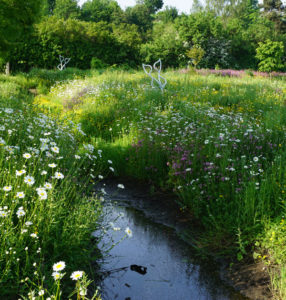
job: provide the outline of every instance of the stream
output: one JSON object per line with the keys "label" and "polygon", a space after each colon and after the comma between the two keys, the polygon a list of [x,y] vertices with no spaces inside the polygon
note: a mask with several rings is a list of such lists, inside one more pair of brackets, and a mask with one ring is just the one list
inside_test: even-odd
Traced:
{"label": "stream", "polygon": [[[247,299],[225,283],[221,278],[220,269],[217,263],[210,259],[201,260],[195,253],[194,248],[182,238],[188,226],[188,221],[179,211],[177,206],[171,201],[167,201],[165,196],[150,196],[147,190],[124,182],[125,189],[117,188],[117,182],[112,180],[101,184],[97,189],[103,189],[107,193],[104,197],[104,210],[102,223],[106,231],[100,242],[99,247],[103,253],[108,249],[101,264],[102,281],[100,287],[103,300],[111,300],[115,299],[124,300],[192,300],[237,300]],[[131,238],[124,232],[127,227],[133,232]]]}

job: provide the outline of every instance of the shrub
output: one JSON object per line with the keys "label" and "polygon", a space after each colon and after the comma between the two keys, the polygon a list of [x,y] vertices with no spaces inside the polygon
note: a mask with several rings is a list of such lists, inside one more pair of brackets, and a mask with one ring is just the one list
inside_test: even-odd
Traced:
{"label": "shrub", "polygon": [[193,64],[196,69],[198,64],[199,64],[205,53],[205,51],[199,46],[196,45],[187,51],[186,55],[190,58],[191,58]]}
{"label": "shrub", "polygon": [[100,58],[94,57],[93,57],[91,61],[91,69],[102,69],[106,67],[106,64],[99,59]]}
{"label": "shrub", "polygon": [[283,69],[284,65],[282,59],[283,59],[284,51],[284,46],[282,42],[278,42],[272,41],[268,39],[265,43],[259,42],[259,46],[256,50],[256,58],[260,61],[258,65],[259,67],[259,71],[265,72],[269,72],[276,71]]}

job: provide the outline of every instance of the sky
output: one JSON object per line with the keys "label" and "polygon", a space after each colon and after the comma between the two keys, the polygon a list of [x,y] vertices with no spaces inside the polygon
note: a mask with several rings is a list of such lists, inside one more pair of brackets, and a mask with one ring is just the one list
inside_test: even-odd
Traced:
{"label": "sky", "polygon": [[[164,4],[164,8],[166,6],[172,6],[177,8],[180,13],[183,12],[189,14],[192,6],[192,0],[163,0]],[[129,6],[133,6],[136,4],[136,0],[117,0],[118,4],[124,9]],[[87,0],[79,0],[80,5],[86,1]],[[286,3],[286,0],[282,0],[282,2],[285,6]],[[202,5],[204,1],[205,0],[201,0]],[[260,4],[263,0],[259,0]]]}
{"label": "sky", "polygon": [[[164,0],[164,6],[173,6],[177,8],[179,12],[191,13],[190,12],[190,10],[192,6],[192,0]],[[117,0],[118,3],[123,9],[129,6],[134,6],[136,2],[136,0]],[[87,0],[79,0],[80,5],[81,4],[85,2]]]}

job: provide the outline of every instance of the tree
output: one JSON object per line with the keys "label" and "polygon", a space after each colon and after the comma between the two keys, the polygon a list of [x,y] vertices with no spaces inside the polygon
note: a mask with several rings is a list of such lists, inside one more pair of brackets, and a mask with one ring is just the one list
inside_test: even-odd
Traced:
{"label": "tree", "polygon": [[98,21],[112,22],[116,22],[120,16],[123,16],[123,11],[115,0],[89,0],[83,4],[81,12],[81,19],[87,21],[100,22]]}
{"label": "tree", "polygon": [[281,0],[263,0],[263,5],[264,13],[267,18],[273,22],[274,22],[276,30],[281,33],[284,34],[286,33],[286,20],[285,16],[286,12],[286,8],[283,4]]}
{"label": "tree", "polygon": [[164,66],[178,67],[180,65],[185,65],[185,58],[184,54],[186,50],[184,47],[183,42],[179,35],[178,31],[173,23],[156,23],[153,28],[152,35],[152,39],[147,43],[142,45],[141,50],[141,54],[144,62],[154,64],[152,63],[160,58],[164,64]]}
{"label": "tree", "polygon": [[32,25],[37,19],[40,14],[42,1],[40,0],[27,0],[23,1],[11,0],[1,0],[0,3],[0,52],[1,56],[5,56],[9,51],[15,42],[19,41],[23,33],[31,29]]}
{"label": "tree", "polygon": [[77,0],[56,0],[56,2],[54,10],[54,14],[56,17],[65,19],[72,18],[74,19],[79,17],[80,15],[80,8],[78,7]]}
{"label": "tree", "polygon": [[263,7],[266,12],[272,11],[275,10],[281,10],[283,8],[283,4],[281,0],[263,0]]}
{"label": "tree", "polygon": [[193,0],[192,9],[191,7],[191,12],[195,12],[193,13],[199,12],[203,10],[203,7],[200,1],[201,0]]}
{"label": "tree", "polygon": [[163,0],[136,0],[137,4],[144,5],[149,9],[150,13],[154,13],[163,7]]}
{"label": "tree", "polygon": [[157,12],[156,16],[156,20],[164,23],[173,22],[178,16],[178,11],[176,7],[172,7],[166,6],[165,10],[158,12]]}
{"label": "tree", "polygon": [[52,15],[56,4],[56,0],[44,0],[43,2],[42,9],[43,13],[41,14],[46,15]]}
{"label": "tree", "polygon": [[203,67],[212,68],[217,64],[224,68],[229,67],[230,55],[230,42],[227,37],[224,26],[222,18],[215,15],[214,13],[201,11],[201,12],[191,14],[190,16],[183,15],[179,18],[176,19],[175,23],[177,27],[180,34],[180,37],[187,48],[186,50],[190,48],[195,45],[201,47],[205,52],[205,54],[201,61],[200,65]]}
{"label": "tree", "polygon": [[151,14],[149,9],[143,4],[136,4],[136,5],[132,7],[128,7],[125,12],[126,14],[127,21],[129,24],[133,24],[137,25],[141,33],[145,33],[152,28],[152,24],[153,18]]}
{"label": "tree", "polygon": [[243,19],[245,15],[246,15],[253,12],[254,10],[258,10],[258,0],[207,0],[206,5],[207,9],[213,12],[218,16],[226,17],[230,18],[235,17],[241,18]]}

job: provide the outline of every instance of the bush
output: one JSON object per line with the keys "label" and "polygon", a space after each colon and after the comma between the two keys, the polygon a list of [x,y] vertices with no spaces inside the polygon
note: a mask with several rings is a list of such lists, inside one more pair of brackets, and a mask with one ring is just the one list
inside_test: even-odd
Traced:
{"label": "bush", "polygon": [[268,39],[265,43],[259,43],[259,47],[256,50],[256,58],[260,60],[259,65],[258,63],[259,69],[259,71],[265,72],[269,72],[282,70],[285,66],[283,63],[284,50],[284,46],[282,42],[278,42],[272,41]]}
{"label": "bush", "polygon": [[91,69],[102,69],[106,67],[107,65],[100,60],[99,58],[95,57],[93,57],[91,61]]}
{"label": "bush", "polygon": [[198,64],[199,64],[205,53],[205,51],[199,46],[196,45],[187,51],[186,55],[190,58],[191,58],[193,64],[196,69]]}

